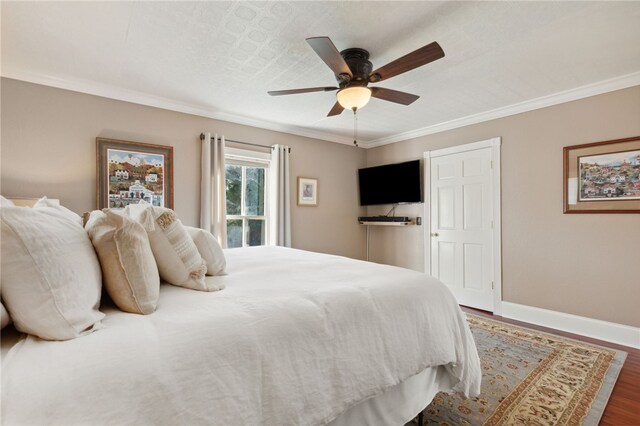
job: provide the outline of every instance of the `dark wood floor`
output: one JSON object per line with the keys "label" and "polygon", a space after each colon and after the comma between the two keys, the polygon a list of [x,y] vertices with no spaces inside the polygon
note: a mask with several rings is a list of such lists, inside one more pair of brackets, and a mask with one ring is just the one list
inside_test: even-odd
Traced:
{"label": "dark wood floor", "polygon": [[461,307],[466,312],[488,317],[503,322],[522,326],[578,340],[624,351],[628,354],[601,420],[600,426],[640,426],[640,350],[552,329],[513,320],[474,309]]}

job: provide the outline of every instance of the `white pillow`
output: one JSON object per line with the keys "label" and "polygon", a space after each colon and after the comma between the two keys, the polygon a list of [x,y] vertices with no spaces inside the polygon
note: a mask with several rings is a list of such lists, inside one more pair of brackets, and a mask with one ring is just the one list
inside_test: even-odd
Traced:
{"label": "white pillow", "polygon": [[[11,322],[11,319],[8,312],[5,307],[0,300],[0,328],[3,328]],[[10,200],[1,195],[0,196],[0,207],[13,207],[14,203]],[[0,289],[1,291],[1,284]]]}
{"label": "white pillow", "polygon": [[193,240],[200,254],[205,261],[207,266],[207,271],[206,275],[214,276],[225,275],[226,260],[222,249],[218,241],[211,233],[199,228],[185,226],[186,229],[190,236]]}
{"label": "white pillow", "polygon": [[3,328],[11,322],[11,319],[7,310],[2,302],[0,302],[0,328]]}
{"label": "white pillow", "polygon": [[143,225],[146,229],[154,256],[156,260],[161,278],[171,284],[200,291],[213,291],[218,290],[217,286],[212,285],[205,280],[206,264],[200,255],[196,246],[177,216],[171,209],[157,207],[143,201],[138,204],[130,204],[125,209],[125,213]]}
{"label": "white pillow", "polygon": [[65,207],[60,204],[59,200],[49,199],[45,196],[36,201],[32,208],[37,208],[48,207],[53,208],[57,210],[67,218],[82,226],[83,222],[82,217]]}
{"label": "white pillow", "polygon": [[[11,318],[10,318],[9,314],[4,305],[1,301],[1,289],[2,287],[0,283],[0,329],[4,328],[7,325],[11,322]],[[12,201],[5,198],[4,196],[0,195],[0,207],[13,207],[14,205]]]}
{"label": "white pillow", "polygon": [[66,340],[80,336],[96,329],[104,314],[98,311],[101,293],[101,275],[99,263],[87,234],[79,224],[72,221],[57,209],[48,207],[34,208],[6,207],[1,210],[2,253],[1,260],[2,297],[17,329],[50,340]]}
{"label": "white pillow", "polygon": [[0,196],[0,207],[13,207],[14,205],[14,203],[10,200],[1,195]]}
{"label": "white pillow", "polygon": [[157,267],[145,229],[136,221],[125,215],[106,209],[91,212],[85,228],[98,255],[101,266],[104,285],[110,297],[121,310],[132,313],[147,314],[154,312],[157,306],[159,296],[160,280]]}
{"label": "white pillow", "polygon": [[[2,287],[0,283],[0,329],[4,328],[7,325],[11,322],[11,319],[9,314],[4,305],[1,301],[1,291]],[[1,197],[4,199],[4,197],[0,196]]]}

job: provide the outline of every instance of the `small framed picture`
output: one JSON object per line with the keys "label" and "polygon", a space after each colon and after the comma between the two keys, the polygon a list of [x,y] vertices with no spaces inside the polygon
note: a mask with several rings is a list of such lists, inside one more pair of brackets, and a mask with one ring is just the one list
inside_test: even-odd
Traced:
{"label": "small framed picture", "polygon": [[313,178],[298,177],[297,184],[298,182],[298,206],[318,206],[318,180]]}
{"label": "small framed picture", "polygon": [[97,208],[123,208],[130,204],[137,204],[140,200],[144,200],[156,206],[173,208],[173,147],[101,138],[96,138],[97,166]]}

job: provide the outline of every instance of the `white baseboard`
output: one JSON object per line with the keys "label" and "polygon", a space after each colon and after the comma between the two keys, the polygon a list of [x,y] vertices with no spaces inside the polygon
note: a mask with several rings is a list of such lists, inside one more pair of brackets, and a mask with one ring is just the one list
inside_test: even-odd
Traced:
{"label": "white baseboard", "polygon": [[638,349],[640,349],[640,328],[616,323],[599,320],[545,309],[503,301],[502,304],[502,316],[508,318],[572,333],[614,343]]}

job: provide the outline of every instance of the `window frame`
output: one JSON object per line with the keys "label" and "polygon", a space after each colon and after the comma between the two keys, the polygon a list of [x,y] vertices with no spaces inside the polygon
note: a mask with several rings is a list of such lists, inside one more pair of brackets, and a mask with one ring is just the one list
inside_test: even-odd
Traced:
{"label": "window frame", "polygon": [[[242,220],[242,248],[249,247],[247,239],[249,220],[262,220],[264,228],[264,245],[269,245],[269,200],[270,154],[266,154],[259,152],[231,148],[227,148],[225,155],[225,174],[227,165],[241,166],[241,188],[240,215],[234,215],[226,214],[226,221],[233,220]],[[246,191],[246,173],[247,167],[262,168],[265,170],[264,183],[264,215],[247,215],[245,203]],[[226,227],[228,222],[224,222]]]}

